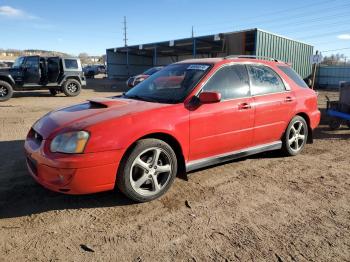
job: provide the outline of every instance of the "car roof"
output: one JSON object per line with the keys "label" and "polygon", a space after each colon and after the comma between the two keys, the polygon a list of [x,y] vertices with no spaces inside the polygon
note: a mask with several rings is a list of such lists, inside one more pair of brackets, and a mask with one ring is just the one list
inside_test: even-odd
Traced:
{"label": "car roof", "polygon": [[198,58],[188,59],[178,62],[179,63],[203,63],[214,64],[219,62],[223,60],[224,58],[220,57],[222,58]]}
{"label": "car roof", "polygon": [[241,56],[243,57],[235,56],[227,56],[229,57],[209,58],[197,58],[189,59],[178,62],[179,63],[194,63],[215,64],[222,64],[234,62],[251,63],[257,63],[268,64],[272,65],[273,64],[288,65],[286,62],[280,61],[276,59],[270,58],[251,57],[247,57]]}

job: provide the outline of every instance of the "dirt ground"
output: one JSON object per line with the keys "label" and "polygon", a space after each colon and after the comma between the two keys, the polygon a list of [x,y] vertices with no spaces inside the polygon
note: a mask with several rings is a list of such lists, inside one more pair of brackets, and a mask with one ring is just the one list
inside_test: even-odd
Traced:
{"label": "dirt ground", "polygon": [[[35,183],[26,170],[22,147],[27,131],[38,118],[50,110],[94,97],[101,97],[113,95],[123,90],[123,85],[119,83],[111,84],[104,79],[90,81],[90,85],[77,98],[50,97],[47,92],[31,92],[16,94],[14,98],[0,105],[0,261],[192,261],[350,261],[350,130],[345,128],[338,131],[330,131],[324,123],[316,130],[314,144],[308,145],[301,155],[294,157],[282,157],[276,152],[265,153],[192,173],[188,181],[178,178],[168,193],[160,199],[149,203],[139,204],[132,203],[118,192],[109,192],[84,196],[70,196],[48,191]],[[320,107],[324,108],[326,94],[335,99],[338,93],[320,91]]]}

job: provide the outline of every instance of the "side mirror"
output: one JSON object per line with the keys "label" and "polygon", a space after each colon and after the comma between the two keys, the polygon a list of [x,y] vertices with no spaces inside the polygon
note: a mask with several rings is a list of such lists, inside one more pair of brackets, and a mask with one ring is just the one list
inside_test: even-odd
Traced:
{"label": "side mirror", "polygon": [[199,100],[202,104],[215,103],[220,102],[221,100],[221,94],[218,92],[213,92],[205,91],[199,94]]}

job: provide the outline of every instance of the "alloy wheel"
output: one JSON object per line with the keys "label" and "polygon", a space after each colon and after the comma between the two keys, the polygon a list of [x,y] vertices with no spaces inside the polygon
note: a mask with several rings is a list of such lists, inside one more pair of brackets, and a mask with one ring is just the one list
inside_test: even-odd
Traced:
{"label": "alloy wheel", "polygon": [[293,151],[298,151],[302,148],[305,143],[306,135],[305,127],[303,123],[300,121],[296,121],[292,126],[290,129],[288,140],[289,146]]}
{"label": "alloy wheel", "polygon": [[150,196],[158,194],[163,188],[167,185],[171,178],[172,168],[171,158],[165,150],[157,147],[153,147],[145,150],[138,155],[133,162],[130,171],[130,180],[132,188],[139,194],[143,196]]}
{"label": "alloy wheel", "polygon": [[6,87],[2,86],[0,86],[0,97],[5,97],[8,93],[8,89]]}
{"label": "alloy wheel", "polygon": [[74,83],[69,83],[67,87],[67,89],[70,93],[74,93],[77,92],[78,88],[76,84]]}

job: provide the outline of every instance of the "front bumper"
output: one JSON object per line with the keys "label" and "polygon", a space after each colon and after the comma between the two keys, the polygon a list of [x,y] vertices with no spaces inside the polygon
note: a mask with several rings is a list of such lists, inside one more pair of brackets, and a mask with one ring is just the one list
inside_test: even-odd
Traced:
{"label": "front bumper", "polygon": [[81,81],[81,85],[82,87],[86,87],[87,83],[86,85],[86,80],[84,76]]}
{"label": "front bumper", "polygon": [[122,155],[121,150],[114,150],[95,153],[79,154],[66,154],[46,152],[45,139],[39,143],[33,138],[27,138],[24,145],[28,170],[32,177],[41,185],[53,191],[69,194],[87,194],[110,190],[114,188],[117,171]]}

